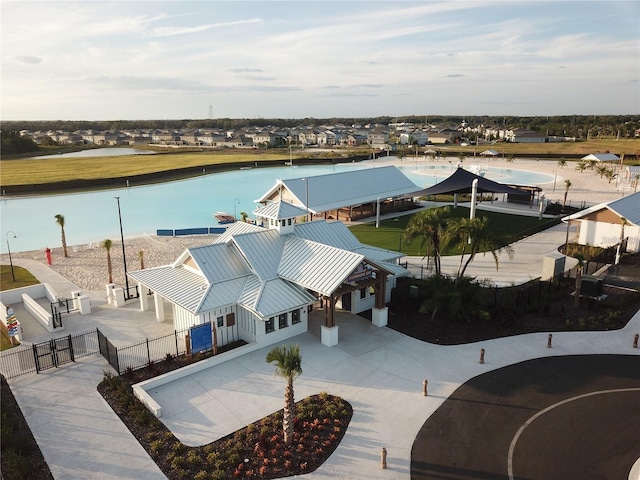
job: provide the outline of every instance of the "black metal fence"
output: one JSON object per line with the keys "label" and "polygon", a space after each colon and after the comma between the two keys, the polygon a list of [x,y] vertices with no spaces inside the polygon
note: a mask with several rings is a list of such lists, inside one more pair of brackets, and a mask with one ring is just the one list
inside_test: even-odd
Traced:
{"label": "black metal fence", "polygon": [[56,368],[66,363],[75,362],[75,360],[99,352],[97,331],[89,331],[83,333],[61,337],[29,346],[21,346],[0,353],[0,372],[8,379],[14,378],[33,373],[37,373],[50,368]]}
{"label": "black metal fence", "polygon": [[185,338],[189,332],[188,328],[187,330],[175,331],[170,334],[150,339],[148,338],[141,342],[121,347],[115,347],[98,329],[98,335],[100,348],[100,352],[118,374],[124,373],[128,370],[135,370],[146,367],[152,363],[166,359],[167,355],[176,356],[186,354],[187,350]]}

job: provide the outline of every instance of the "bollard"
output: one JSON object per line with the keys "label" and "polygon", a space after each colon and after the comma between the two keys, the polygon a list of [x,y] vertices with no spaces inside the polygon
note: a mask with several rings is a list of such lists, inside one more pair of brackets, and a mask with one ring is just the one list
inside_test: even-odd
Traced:
{"label": "bollard", "polygon": [[484,358],[485,356],[485,350],[483,347],[480,351],[480,358],[479,363],[484,364],[485,360]]}
{"label": "bollard", "polygon": [[638,348],[638,342],[640,335],[636,333],[634,337],[633,348]]}
{"label": "bollard", "polygon": [[552,334],[548,334],[547,348],[552,348]]}
{"label": "bollard", "polygon": [[423,396],[427,396],[427,387],[428,383],[427,379],[424,379],[423,382]]}
{"label": "bollard", "polygon": [[386,469],[387,467],[386,456],[387,458],[387,452],[386,448],[383,447],[381,451],[381,455],[380,468],[382,469]]}

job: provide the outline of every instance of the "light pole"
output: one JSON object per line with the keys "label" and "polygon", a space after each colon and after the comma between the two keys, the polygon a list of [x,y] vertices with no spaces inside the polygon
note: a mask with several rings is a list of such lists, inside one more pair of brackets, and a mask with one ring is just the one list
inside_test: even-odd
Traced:
{"label": "light pole", "polygon": [[122,247],[123,259],[124,266],[125,286],[126,290],[125,299],[129,300],[129,286],[127,272],[126,256],[125,251],[122,222],[120,206],[120,197],[116,196],[115,199],[117,200],[118,212],[120,231]]}
{"label": "light pole", "polygon": [[235,198],[234,201],[234,221],[238,220],[237,219],[236,212],[236,205],[239,204],[240,204],[240,200],[237,198]]}
{"label": "light pole", "polygon": [[309,179],[307,178],[302,178],[302,181],[304,181],[306,186],[306,200],[305,204],[307,213],[306,220],[308,223],[309,221],[309,216],[310,212],[309,207]]}
{"label": "light pole", "polygon": [[10,234],[14,235],[10,238],[17,238],[14,231],[10,231],[6,233],[7,245],[11,271],[12,275],[12,279],[15,284],[15,277],[10,248],[9,239],[9,234]]}

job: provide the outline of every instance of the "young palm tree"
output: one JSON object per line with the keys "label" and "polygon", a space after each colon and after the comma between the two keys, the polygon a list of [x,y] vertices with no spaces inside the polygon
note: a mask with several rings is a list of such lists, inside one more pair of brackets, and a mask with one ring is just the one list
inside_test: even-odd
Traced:
{"label": "young palm tree", "polygon": [[564,209],[566,204],[567,197],[569,189],[572,185],[572,182],[568,179],[566,179],[565,182],[565,190],[563,200],[562,209]]}
{"label": "young palm tree", "polygon": [[575,257],[578,262],[576,266],[575,294],[574,301],[574,306],[575,308],[579,307],[580,299],[581,281],[582,273],[585,263],[584,258],[582,254],[576,254]]}
{"label": "young palm tree", "polygon": [[506,158],[506,161],[509,163],[513,163],[515,160],[515,156],[513,154],[509,154]]}
{"label": "young palm tree", "polygon": [[466,158],[466,156],[464,152],[459,152],[461,153],[458,153],[457,157],[460,161],[460,163],[463,163]]}
{"label": "young palm tree", "polygon": [[293,380],[303,373],[301,368],[302,358],[299,345],[281,345],[275,347],[269,351],[266,357],[267,363],[275,363],[276,368],[275,374],[286,379],[287,384],[284,397],[283,426],[284,438],[285,444],[291,444],[293,440],[294,427],[293,423],[295,404],[294,399]]}
{"label": "young palm tree", "polygon": [[145,268],[144,263],[144,251],[140,250],[139,252],[138,250],[138,256],[140,263],[140,269],[142,270]]}
{"label": "young palm tree", "polygon": [[100,243],[100,247],[106,250],[107,256],[108,279],[108,283],[113,283],[113,279],[112,262],[111,258],[110,251],[114,243],[109,239],[105,239]]}
{"label": "young palm tree", "polygon": [[607,171],[607,167],[604,165],[598,165],[596,168],[596,173],[600,175],[600,178],[603,178]]}
{"label": "young palm tree", "polygon": [[246,223],[248,218],[248,213],[244,211],[240,212],[241,217],[241,221]]}
{"label": "young palm tree", "polygon": [[[466,270],[477,254],[483,252],[490,252],[494,259],[497,271],[499,267],[498,253],[505,251],[512,260],[514,253],[513,248],[492,228],[491,228],[487,217],[478,217],[473,219],[465,218],[453,219],[449,224],[445,235],[447,240],[457,244],[462,251],[459,268],[458,267],[457,278],[460,279],[464,276]],[[469,254],[465,263],[464,259],[467,252]]]}
{"label": "young palm tree", "polygon": [[441,241],[449,219],[451,218],[451,211],[449,207],[444,207],[425,210],[413,216],[404,233],[405,242],[410,243],[416,239],[420,239],[420,248],[426,245],[425,258],[431,252],[433,252],[435,272],[436,276],[441,276]]}
{"label": "young palm tree", "polygon": [[587,164],[585,162],[581,162],[574,168],[581,173],[586,169],[588,168]]}
{"label": "young palm tree", "polygon": [[560,166],[561,168],[565,168],[563,167],[567,166],[567,160],[563,157],[558,160],[558,166]]}
{"label": "young palm tree", "polygon": [[57,225],[59,225],[61,229],[61,239],[64,255],[64,257],[68,257],[67,248],[66,237],[64,228],[65,226],[65,220],[64,216],[60,214],[56,214],[55,217]]}

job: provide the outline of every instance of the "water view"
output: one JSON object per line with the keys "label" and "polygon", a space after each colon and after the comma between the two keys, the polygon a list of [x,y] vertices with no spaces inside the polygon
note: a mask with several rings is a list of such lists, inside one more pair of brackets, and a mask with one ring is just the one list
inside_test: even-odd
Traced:
{"label": "water view", "polygon": [[[205,175],[190,179],[146,186],[39,197],[1,199],[0,212],[2,220],[2,239],[0,252],[7,253],[6,239],[10,239],[11,252],[60,247],[60,229],[53,218],[57,213],[65,216],[65,229],[68,245],[79,245],[102,241],[106,237],[118,242],[120,237],[117,200],[119,196],[124,236],[155,235],[157,229],[171,229],[219,226],[213,215],[216,211],[223,211],[238,217],[243,210],[253,217],[254,202],[279,179],[306,177],[375,166],[371,161],[355,164],[258,168]],[[450,175],[456,164],[440,166],[405,160],[398,168],[420,188],[431,186]],[[499,168],[488,168],[485,177],[505,183],[531,185],[553,181],[553,177],[539,173]]]}

